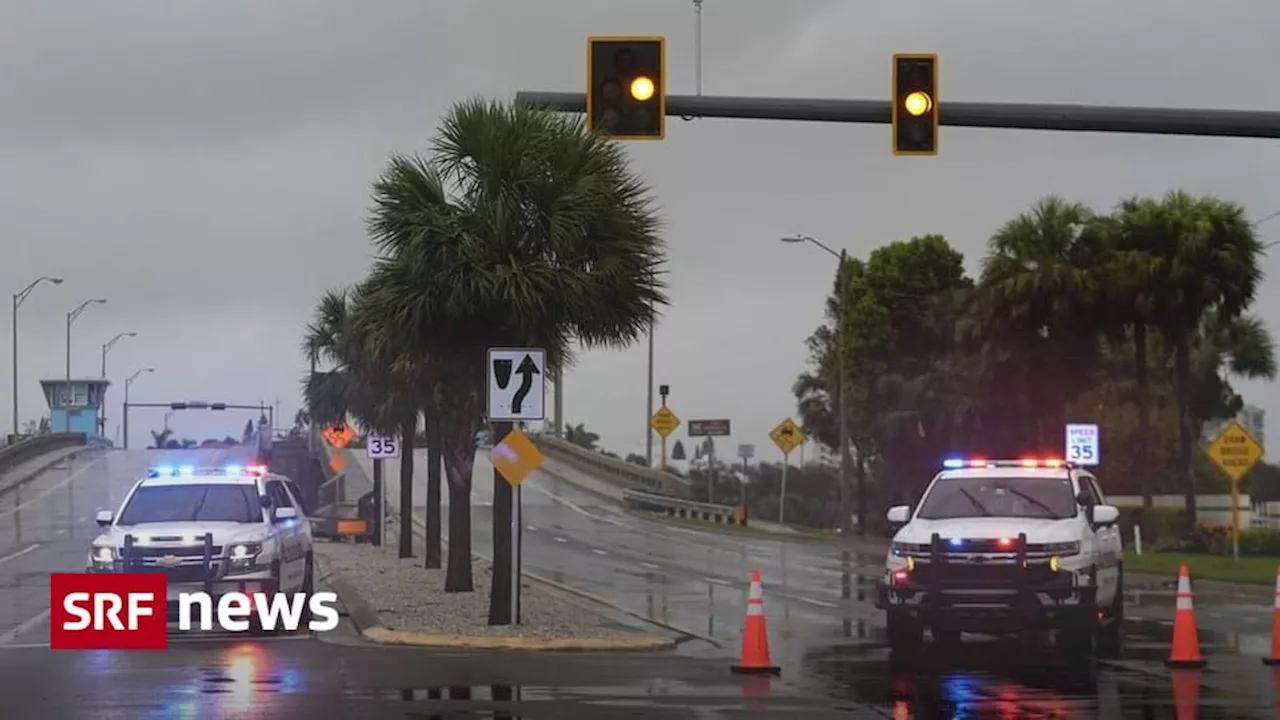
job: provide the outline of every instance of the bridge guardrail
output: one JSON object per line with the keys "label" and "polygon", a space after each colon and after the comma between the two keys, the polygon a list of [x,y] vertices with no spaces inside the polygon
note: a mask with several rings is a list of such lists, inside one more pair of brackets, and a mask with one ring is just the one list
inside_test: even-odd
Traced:
{"label": "bridge guardrail", "polygon": [[543,453],[589,474],[625,489],[671,497],[688,498],[691,494],[691,487],[688,480],[673,474],[637,465],[590,450],[548,434],[529,434],[530,438]]}
{"label": "bridge guardrail", "polygon": [[637,509],[661,512],[674,517],[680,517],[734,525],[747,525],[747,519],[740,507],[701,502],[658,494],[629,490],[624,490],[623,501],[626,506]]}
{"label": "bridge guardrail", "polygon": [[0,449],[0,472],[4,472],[15,466],[51,451],[67,447],[87,445],[87,438],[85,433],[50,433],[43,435],[29,437],[7,445]]}

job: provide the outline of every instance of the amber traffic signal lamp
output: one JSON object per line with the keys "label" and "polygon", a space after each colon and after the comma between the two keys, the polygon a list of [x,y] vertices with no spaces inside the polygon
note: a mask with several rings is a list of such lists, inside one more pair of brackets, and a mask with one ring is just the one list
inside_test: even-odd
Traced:
{"label": "amber traffic signal lamp", "polygon": [[587,39],[587,81],[586,106],[588,126],[593,132],[616,139],[662,140],[665,134],[665,37],[630,37],[594,36]]}
{"label": "amber traffic signal lamp", "polygon": [[893,76],[892,127],[893,151],[895,155],[936,155],[938,151],[938,58],[936,54],[894,54],[893,59]]}

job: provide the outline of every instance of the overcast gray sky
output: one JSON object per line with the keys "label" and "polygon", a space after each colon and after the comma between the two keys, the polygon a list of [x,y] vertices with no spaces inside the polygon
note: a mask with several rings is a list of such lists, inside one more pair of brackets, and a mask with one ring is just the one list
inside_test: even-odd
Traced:
{"label": "overcast gray sky", "polygon": [[[363,228],[369,186],[390,153],[422,148],[450,102],[475,94],[507,96],[519,89],[582,90],[587,34],[667,35],[671,92],[694,90],[692,0],[377,0],[213,0],[181,2],[7,0],[0,11],[0,286],[14,293],[37,275],[62,275],[66,285],[38,289],[21,314],[21,409],[24,420],[45,412],[36,379],[64,372],[64,314],[89,296],[109,298],[80,317],[73,336],[74,375],[97,374],[102,343],[124,330],[139,332],[109,355],[115,408],[124,376],[142,366],[157,368],[133,385],[132,400],[281,401],[286,418],[298,408],[301,330],[321,290],[359,280],[371,256]],[[972,271],[992,230],[1044,194],[1056,193],[1106,209],[1126,195],[1182,188],[1241,201],[1255,218],[1280,209],[1280,147],[1273,141],[1058,134],[944,128],[937,159],[894,158],[887,127],[676,119],[665,142],[634,145],[635,165],[657,188],[668,229],[673,303],[657,335],[657,382],[672,385],[671,406],[681,418],[732,417],[735,442],[755,442],[758,457],[777,458],[765,432],[795,409],[788,387],[805,360],[803,341],[819,320],[834,261],[812,247],[780,245],[778,236],[802,231],[861,256],[881,242],[940,232],[966,253]],[[941,56],[941,100],[1074,102],[1280,110],[1279,4],[1265,0],[1083,0],[1053,4],[990,0],[877,3],[842,0],[705,0],[704,93],[887,98],[893,51],[937,51]],[[587,353],[566,383],[566,419],[587,424],[616,452],[644,451],[646,351],[643,344],[625,352]],[[173,417],[182,436],[236,434],[246,418],[189,413]],[[1258,308],[1280,338],[1280,262],[1273,253]],[[1247,399],[1267,408],[1280,438],[1280,394],[1274,386],[1245,385]],[[2,426],[9,426],[9,352],[0,353]],[[162,422],[159,411],[134,421],[136,444]],[[1279,221],[1265,227],[1268,239],[1280,239]]]}

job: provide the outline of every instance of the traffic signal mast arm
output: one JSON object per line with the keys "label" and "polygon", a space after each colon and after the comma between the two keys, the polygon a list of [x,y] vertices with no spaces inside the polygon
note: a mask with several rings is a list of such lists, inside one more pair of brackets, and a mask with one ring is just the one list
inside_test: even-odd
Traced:
{"label": "traffic signal mast arm", "polygon": [[[1280,112],[1203,109],[1046,104],[960,102],[948,100],[938,119],[941,125],[961,127],[1224,137],[1280,138]],[[890,124],[892,120],[892,102],[882,100],[673,95],[665,95],[665,114],[669,116],[848,123]],[[585,93],[521,91],[516,100],[555,111],[582,113],[586,107]]]}

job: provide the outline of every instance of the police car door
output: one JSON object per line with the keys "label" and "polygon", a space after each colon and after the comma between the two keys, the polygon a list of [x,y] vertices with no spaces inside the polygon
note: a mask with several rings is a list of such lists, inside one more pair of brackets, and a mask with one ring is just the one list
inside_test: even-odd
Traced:
{"label": "police car door", "polygon": [[[300,587],[304,570],[304,550],[297,529],[303,523],[301,509],[296,507],[281,481],[276,478],[266,481],[266,490],[272,502],[272,529],[281,550],[280,575],[281,591],[292,592]],[[293,508],[298,515],[298,519],[281,521],[274,520],[274,511],[278,508]]]}
{"label": "police car door", "polygon": [[[1118,524],[1093,530],[1095,543],[1095,557],[1098,569],[1099,599],[1100,604],[1110,602],[1117,587],[1119,576],[1120,563],[1122,559],[1122,546]],[[1079,479],[1081,489],[1088,494],[1095,506],[1105,504],[1105,498],[1092,475],[1081,473]]]}

